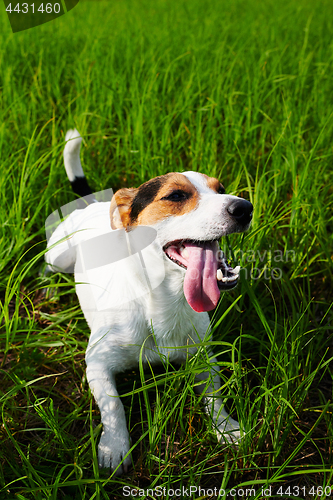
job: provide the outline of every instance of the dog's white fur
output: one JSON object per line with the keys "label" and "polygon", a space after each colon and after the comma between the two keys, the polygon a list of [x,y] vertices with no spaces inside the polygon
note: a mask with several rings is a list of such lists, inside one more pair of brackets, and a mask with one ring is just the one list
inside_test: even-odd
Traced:
{"label": "dog's white fur", "polygon": [[[110,203],[94,203],[81,210],[76,210],[63,222],[57,228],[48,242],[47,262],[53,271],[62,270],[75,273],[76,291],[83,311],[91,331],[86,357],[88,382],[100,409],[103,429],[98,449],[99,467],[110,467],[117,475],[127,471],[131,463],[129,452],[130,438],[127,428],[124,409],[116,389],[115,380],[116,374],[137,366],[141,354],[144,364],[160,363],[163,356],[173,362],[183,363],[188,356],[197,353],[197,347],[191,345],[203,340],[210,327],[208,312],[195,312],[186,301],[183,290],[185,270],[167,258],[162,249],[170,241],[187,239],[196,240],[216,240],[229,233],[242,231],[248,227],[239,227],[225,208],[238,197],[218,194],[207,185],[207,177],[195,172],[181,173],[191,182],[198,195],[198,202],[194,210],[182,215],[163,217],[151,226],[157,231],[157,238],[139,254],[127,257],[124,261],[99,269],[96,261],[96,268],[85,271],[81,249],[88,240],[107,235],[124,234],[123,230],[110,228]],[[196,380],[203,383],[195,386],[196,392],[206,391],[205,402],[208,411],[216,425],[216,433],[219,440],[237,442],[240,438],[239,424],[226,413],[217,395],[220,389],[217,361],[209,352],[211,370],[197,375]],[[71,180],[82,171],[79,156],[81,137],[67,142],[64,154],[68,176]],[[144,271],[155,285],[148,290],[143,284],[142,258],[147,267]],[[67,135],[66,140],[79,135],[75,130]]]}

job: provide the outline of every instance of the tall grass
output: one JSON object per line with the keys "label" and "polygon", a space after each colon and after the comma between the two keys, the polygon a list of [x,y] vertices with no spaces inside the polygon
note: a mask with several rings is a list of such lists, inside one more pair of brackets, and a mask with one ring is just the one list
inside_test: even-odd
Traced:
{"label": "tall grass", "polygon": [[[55,22],[13,35],[3,9],[0,19],[0,141],[1,173],[0,177],[1,391],[0,498],[41,499],[76,499],[123,498],[123,487],[143,488],[166,487],[164,498],[172,498],[171,489],[202,486],[207,497],[226,498],[232,488],[244,488],[243,497],[266,498],[263,488],[288,498],[327,498],[331,495],[333,430],[332,425],[332,214],[333,50],[333,4],[325,0],[271,2],[213,0],[81,2],[77,7]],[[83,161],[87,177],[94,190],[135,186],[161,173],[191,169],[221,178],[228,192],[250,198],[255,208],[252,230],[244,236],[232,236],[221,243],[229,258],[243,265],[241,282],[236,291],[224,295],[213,320],[214,336],[203,345],[198,355],[180,368],[164,362],[161,367],[127,373],[118,379],[133,442],[133,469],[123,478],[104,477],[97,468],[96,449],[101,429],[99,412],[89,393],[85,377],[84,354],[89,332],[77,302],[71,276],[38,277],[45,247],[44,220],[54,210],[73,199],[61,162],[65,131],[75,125],[84,137]],[[226,404],[245,432],[239,449],[216,443],[199,397],[193,394],[194,375],[207,367],[206,346],[211,344],[219,360]],[[56,290],[51,298],[44,298],[40,291],[45,286]],[[216,496],[207,493],[210,487],[226,491]],[[192,499],[205,496],[192,490]]]}

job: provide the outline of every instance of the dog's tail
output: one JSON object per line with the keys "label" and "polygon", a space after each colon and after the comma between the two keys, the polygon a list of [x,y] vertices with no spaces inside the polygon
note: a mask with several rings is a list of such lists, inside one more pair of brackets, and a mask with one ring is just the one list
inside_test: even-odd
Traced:
{"label": "dog's tail", "polygon": [[63,154],[66,172],[74,192],[81,197],[84,197],[88,195],[92,195],[92,191],[89,186],[83,171],[80,159],[80,149],[82,138],[77,130],[68,130],[65,137],[66,143]]}

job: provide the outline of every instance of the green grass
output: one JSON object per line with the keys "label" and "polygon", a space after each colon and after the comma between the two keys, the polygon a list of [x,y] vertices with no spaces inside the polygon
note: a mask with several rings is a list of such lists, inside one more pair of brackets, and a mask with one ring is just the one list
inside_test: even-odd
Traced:
{"label": "green grass", "polygon": [[[102,499],[123,498],[123,486],[173,488],[195,486],[207,489],[256,488],[256,498],[267,498],[260,488],[282,488],[288,499],[300,489],[298,498],[327,498],[317,487],[333,484],[332,365],[332,218],[333,52],[333,2],[326,0],[263,2],[252,0],[136,1],[118,0],[111,2],[81,2],[70,13],[49,24],[13,35],[3,7],[0,19],[0,174],[1,392],[0,499]],[[74,199],[61,162],[65,131],[75,125],[84,137],[83,161],[88,180],[95,191],[124,186],[136,186],[154,176],[175,170],[192,169],[220,178],[229,192],[249,198],[255,206],[253,226],[244,237],[238,235],[221,242],[228,254],[243,265],[241,285],[224,297],[214,317],[214,350],[219,359],[226,403],[233,416],[241,422],[246,434],[238,450],[217,444],[199,399],[193,392],[193,374],[206,368],[205,348],[177,372],[168,364],[147,372],[126,373],[118,380],[133,442],[133,470],[117,480],[98,473],[96,449],[101,429],[99,411],[89,393],[85,375],[84,354],[89,332],[77,302],[71,276],[38,277],[45,247],[44,221],[52,211]],[[39,290],[44,286],[57,287],[53,299],[43,299]]]}

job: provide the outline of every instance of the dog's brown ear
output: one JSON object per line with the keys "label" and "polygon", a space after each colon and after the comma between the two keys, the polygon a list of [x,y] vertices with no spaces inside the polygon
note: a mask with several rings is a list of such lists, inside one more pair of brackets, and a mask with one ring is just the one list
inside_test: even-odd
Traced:
{"label": "dog's brown ear", "polygon": [[124,188],[117,191],[114,195],[111,201],[110,211],[110,215],[111,225],[112,229],[120,229],[125,228],[126,231],[128,231],[131,225],[131,210],[132,202],[137,192],[137,188]]}

